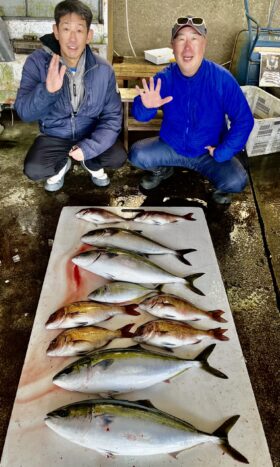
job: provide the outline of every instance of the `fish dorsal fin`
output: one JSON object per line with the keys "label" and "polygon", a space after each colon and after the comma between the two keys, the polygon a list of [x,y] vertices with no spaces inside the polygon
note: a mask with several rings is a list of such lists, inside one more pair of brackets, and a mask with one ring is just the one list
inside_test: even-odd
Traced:
{"label": "fish dorsal fin", "polygon": [[142,350],[145,348],[143,347],[139,344],[134,344],[136,345],[129,346],[128,349],[138,350]]}
{"label": "fish dorsal fin", "polygon": [[154,409],[158,410],[152,403],[150,400],[144,399],[146,400],[141,400],[133,401],[136,403],[140,405],[145,406],[145,407]]}

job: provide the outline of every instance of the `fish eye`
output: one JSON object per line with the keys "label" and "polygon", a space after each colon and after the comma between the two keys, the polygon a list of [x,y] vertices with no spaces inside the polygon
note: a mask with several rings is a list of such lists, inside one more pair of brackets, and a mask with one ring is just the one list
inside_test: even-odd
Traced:
{"label": "fish eye", "polygon": [[69,413],[68,409],[65,408],[63,409],[64,408],[57,410],[55,413],[56,416],[63,418],[67,417]]}

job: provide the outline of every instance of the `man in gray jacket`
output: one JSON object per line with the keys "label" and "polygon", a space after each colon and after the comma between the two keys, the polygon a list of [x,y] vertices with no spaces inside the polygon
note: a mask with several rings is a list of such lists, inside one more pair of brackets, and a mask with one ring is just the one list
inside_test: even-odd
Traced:
{"label": "man in gray jacket", "polygon": [[55,20],[52,33],[42,37],[43,48],[35,51],[28,57],[24,66],[22,77],[15,104],[16,111],[21,119],[28,122],[38,120],[40,133],[27,153],[24,164],[24,173],[32,180],[45,180],[45,190],[53,192],[63,187],[65,173],[71,168],[71,159],[79,161],[90,174],[94,184],[98,186],[106,186],[111,182],[103,168],[120,168],[127,158],[122,143],[117,139],[122,126],[122,109],[120,96],[118,92],[113,68],[108,62],[92,52],[88,44],[92,38],[90,27],[92,20],[91,10],[79,0],[64,0],[57,5],[54,12]]}

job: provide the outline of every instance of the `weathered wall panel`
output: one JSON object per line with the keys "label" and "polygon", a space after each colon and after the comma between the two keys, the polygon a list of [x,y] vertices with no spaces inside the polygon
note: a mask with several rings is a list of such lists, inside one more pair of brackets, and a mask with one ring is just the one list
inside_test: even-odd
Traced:
{"label": "weathered wall panel", "polygon": [[[133,0],[127,0],[130,38],[137,55],[143,56],[143,50],[170,46],[170,38],[171,28],[177,17],[189,14],[204,17],[207,23],[208,31],[208,44],[206,54],[208,58],[220,63],[224,63],[230,59],[236,35],[241,30],[247,28],[243,0],[199,0],[172,0],[158,1],[143,0],[139,1]],[[127,35],[125,7],[125,0],[114,0],[114,48],[119,55],[132,55]],[[273,0],[250,0],[250,13],[263,26],[267,25],[269,8]],[[278,8],[274,17],[273,26],[280,27],[280,9]]]}
{"label": "weathered wall panel", "polygon": [[[53,18],[53,14],[55,6],[61,1],[59,0],[49,0],[45,1],[39,0],[9,0],[9,3],[5,0],[0,0],[0,10],[4,16],[19,16],[38,17]],[[99,16],[99,0],[84,0],[84,3],[88,5],[92,10],[93,15],[95,20],[97,21]]]}

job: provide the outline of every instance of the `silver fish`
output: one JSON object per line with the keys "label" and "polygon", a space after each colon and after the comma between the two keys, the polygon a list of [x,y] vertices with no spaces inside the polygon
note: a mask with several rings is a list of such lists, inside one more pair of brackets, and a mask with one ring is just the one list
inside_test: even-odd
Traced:
{"label": "silver fish", "polygon": [[221,310],[206,311],[202,310],[185,300],[170,294],[160,294],[158,295],[146,298],[139,304],[136,310],[147,312],[157,317],[162,318],[185,321],[194,321],[207,318],[220,322],[228,322],[220,316],[225,312]]}
{"label": "silver fish", "polygon": [[144,324],[137,328],[133,337],[134,340],[141,343],[145,342],[151,345],[168,348],[168,349],[198,343],[207,338],[215,339],[224,341],[229,339],[228,337],[223,335],[228,329],[215,328],[217,329],[202,330],[194,328],[188,324],[176,321],[163,319],[163,320],[158,319]]}
{"label": "silver fish", "polygon": [[139,315],[138,311],[133,312],[133,310],[124,307],[113,305],[106,305],[98,303],[94,303],[93,301],[81,301],[77,302],[74,302],[63,307],[51,314],[46,323],[46,329],[71,328],[79,326],[88,326],[107,320],[116,315]]}
{"label": "silver fish", "polygon": [[122,222],[126,220],[126,219],[119,216],[110,211],[100,208],[84,208],[82,209],[76,213],[76,217],[83,220],[97,224],[114,223]]}
{"label": "silver fish", "polygon": [[120,329],[111,330],[100,327],[91,326],[74,328],[68,329],[60,333],[50,344],[47,350],[47,355],[50,356],[62,356],[60,357],[83,355],[104,346],[116,338],[127,337],[131,337],[130,330],[133,324],[129,324]]}
{"label": "silver fish", "polygon": [[117,281],[115,282],[109,283],[102,286],[90,293],[88,297],[90,300],[94,300],[98,302],[111,303],[134,303],[139,299],[159,293],[161,285],[155,288],[149,288],[144,286],[140,284],[136,284],[127,282],[121,282]]}
{"label": "silver fish", "polygon": [[202,276],[205,273],[198,273],[183,277],[178,277],[158,266],[142,256],[125,250],[109,248],[99,248],[97,249],[83,252],[71,259],[73,263],[87,270],[110,280],[115,280],[127,282],[160,284],[165,283],[180,283],[184,284],[192,291],[200,295],[205,294],[193,285],[194,280]]}
{"label": "silver fish", "polygon": [[113,227],[108,228],[98,229],[89,232],[82,236],[81,241],[84,243],[99,247],[104,247],[119,248],[135,252],[142,254],[153,255],[171,254],[176,256],[178,260],[185,264],[190,265],[190,262],[183,256],[189,253],[196,251],[195,249],[186,249],[176,250],[168,248],[142,235],[141,231],[134,231]]}
{"label": "silver fish", "polygon": [[236,460],[248,464],[248,460],[228,443],[228,434],[239,418],[239,415],[231,417],[212,433],[207,433],[197,429],[187,422],[157,409],[148,401],[133,402],[109,399],[91,399],[61,407],[47,414],[45,421],[48,427],[61,436],[77,444],[106,455],[126,455],[131,456],[152,455],[170,453],[176,453],[208,442],[222,445],[228,454]]}
{"label": "silver fish", "polygon": [[[172,223],[176,223],[188,220],[189,221],[193,221],[197,220],[193,218],[193,213],[189,213],[182,216],[161,211],[142,211],[133,218],[133,222],[139,222],[147,224],[162,225]],[[131,208],[130,212],[134,211]]]}
{"label": "silver fish", "polygon": [[[72,391],[77,391],[85,393],[107,393],[111,395],[119,393],[125,393],[146,388],[174,377],[190,368],[199,367],[218,377],[226,379],[226,375],[208,364],[207,360],[215,347],[214,343],[202,351],[197,357],[192,360],[185,359],[144,349],[139,346],[127,348],[118,348],[96,351],[87,356],[80,359],[66,367],[54,376],[53,383],[64,389]],[[128,377],[128,375],[133,375],[133,377]]]}

